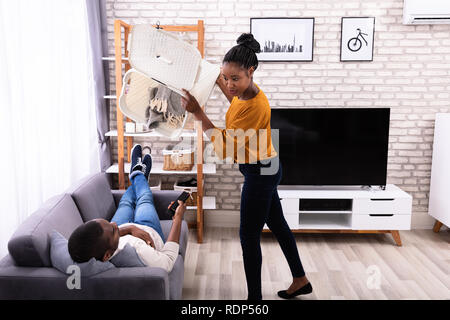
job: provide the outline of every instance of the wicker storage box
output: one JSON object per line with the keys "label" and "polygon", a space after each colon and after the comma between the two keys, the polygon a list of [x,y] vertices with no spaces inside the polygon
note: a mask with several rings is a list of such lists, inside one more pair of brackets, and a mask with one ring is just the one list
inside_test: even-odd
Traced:
{"label": "wicker storage box", "polygon": [[163,170],[191,171],[194,165],[194,152],[190,149],[186,149],[184,150],[163,150],[164,163],[163,164]]}
{"label": "wicker storage box", "polygon": [[197,206],[197,187],[193,187],[181,186],[178,185],[179,180],[174,183],[174,190],[180,191],[184,191],[189,192],[191,196],[186,200],[186,205],[189,206]]}

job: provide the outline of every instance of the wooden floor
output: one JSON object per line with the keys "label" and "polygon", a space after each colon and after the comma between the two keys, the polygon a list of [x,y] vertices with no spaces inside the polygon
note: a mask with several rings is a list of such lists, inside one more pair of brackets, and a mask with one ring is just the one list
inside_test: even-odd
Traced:
{"label": "wooden floor", "polygon": [[[295,234],[301,259],[307,276],[313,286],[314,293],[300,297],[305,299],[450,299],[450,231],[442,231],[436,234],[431,230],[400,231],[403,247],[396,246],[390,234]],[[205,231],[203,244],[197,244],[195,228],[190,230],[189,241],[186,254],[183,299],[203,300],[228,299],[232,300],[247,299],[247,292],[238,229],[234,228],[213,228],[207,227]],[[287,263],[275,238],[269,233],[262,236],[261,246],[263,255],[262,277],[263,299],[279,299],[275,292],[287,288],[292,280]]]}

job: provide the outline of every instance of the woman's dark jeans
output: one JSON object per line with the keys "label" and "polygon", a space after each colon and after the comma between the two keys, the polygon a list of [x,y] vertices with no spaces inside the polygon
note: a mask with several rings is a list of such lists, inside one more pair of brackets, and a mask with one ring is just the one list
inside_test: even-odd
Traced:
{"label": "woman's dark jeans", "polygon": [[287,260],[293,277],[303,277],[305,274],[298,252],[295,239],[284,217],[279,196],[278,197],[277,187],[281,180],[282,174],[281,162],[272,160],[272,162],[279,164],[278,170],[270,170],[276,174],[264,174],[264,168],[271,167],[271,161],[267,164],[263,164],[259,162],[252,164],[239,164],[239,170],[244,176],[244,183],[241,196],[240,219],[240,238],[243,255],[244,267],[246,276],[249,300],[258,300],[262,299],[261,283],[261,271],[262,259],[260,243],[261,233],[265,223],[276,237]]}

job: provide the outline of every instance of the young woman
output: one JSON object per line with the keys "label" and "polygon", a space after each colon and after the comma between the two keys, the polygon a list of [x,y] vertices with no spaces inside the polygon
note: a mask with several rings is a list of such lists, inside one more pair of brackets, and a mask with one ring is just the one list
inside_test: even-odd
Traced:
{"label": "young woman", "polygon": [[[312,292],[312,287],[305,275],[298,252],[295,239],[284,218],[280,201],[277,191],[277,187],[281,179],[282,168],[271,140],[270,127],[271,109],[267,98],[262,90],[253,81],[253,75],[258,66],[258,61],[256,53],[260,52],[260,45],[254,38],[252,34],[242,34],[237,40],[237,45],[228,51],[223,60],[221,74],[216,82],[231,104],[226,115],[226,129],[217,129],[203,111],[196,100],[188,91],[184,90],[185,95],[182,99],[182,103],[186,110],[194,115],[196,119],[202,122],[202,129],[210,137],[217,155],[221,158],[231,156],[235,163],[239,163],[239,169],[245,178],[241,196],[240,219],[240,236],[249,300],[262,300],[261,285],[261,268],[262,260],[260,242],[261,233],[265,222],[277,239],[289,265],[293,278],[290,288],[277,292],[281,298],[291,298],[301,294],[307,294]],[[270,175],[266,173],[272,171]]]}

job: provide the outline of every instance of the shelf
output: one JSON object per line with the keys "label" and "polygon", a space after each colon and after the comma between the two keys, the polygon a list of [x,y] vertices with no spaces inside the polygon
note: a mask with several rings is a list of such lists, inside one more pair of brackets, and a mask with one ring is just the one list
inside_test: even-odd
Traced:
{"label": "shelf", "polygon": [[[150,131],[152,132],[138,133],[130,133],[124,132],[124,136],[127,137],[151,137],[156,138],[154,137],[161,138],[167,138],[167,137],[155,131]],[[194,138],[194,140],[197,136],[197,132],[193,130],[184,130],[179,137],[185,137]],[[118,135],[117,130],[111,130],[104,135],[106,136],[113,137],[117,137]],[[203,137],[205,141],[209,140],[205,134],[203,134]],[[178,139],[179,138],[175,138],[174,140]]]}
{"label": "shelf", "polygon": [[[195,164],[191,171],[173,171],[163,170],[163,163],[157,163],[157,162],[152,164],[152,168],[150,174],[186,174],[188,175],[197,174],[197,167]],[[205,163],[207,164],[203,164],[203,174],[216,174],[216,165],[213,163]],[[116,163],[109,167],[106,171],[106,173],[118,173],[118,164]],[[125,173],[129,174],[130,170],[130,163],[125,163],[124,168]]]}
{"label": "shelf", "polygon": [[[206,210],[212,210],[216,209],[216,198],[214,197],[208,196],[204,196],[203,199],[203,209]],[[187,206],[186,209],[189,210],[197,210],[197,206]]]}
{"label": "shelf", "polygon": [[[115,63],[115,56],[113,57],[102,57],[102,60],[105,61],[114,61]],[[127,57],[122,57],[123,62],[124,61],[128,61],[130,59]]]}
{"label": "shelf", "polygon": [[351,229],[351,222],[352,216],[347,214],[340,214],[342,215],[334,214],[318,214],[304,213],[299,215],[299,220],[298,229]]}

